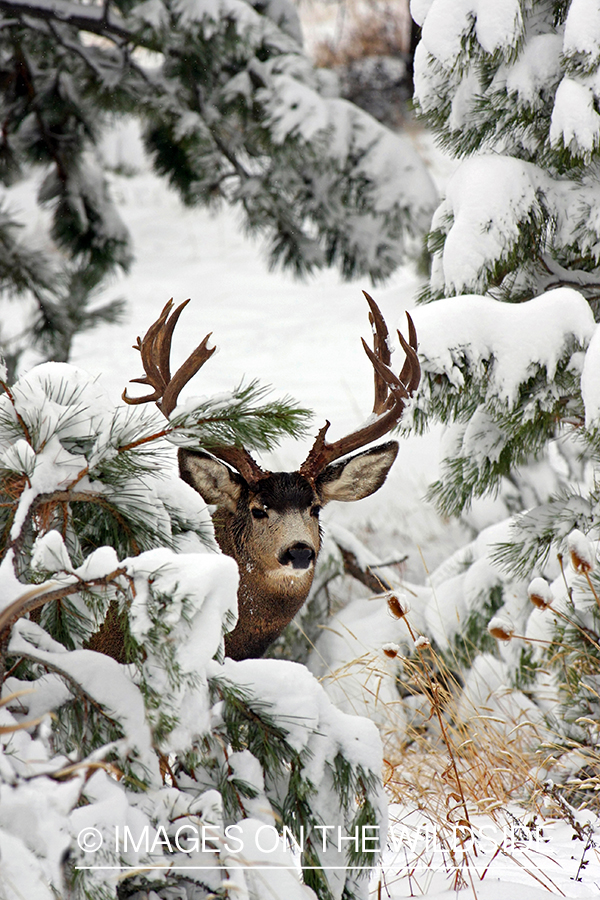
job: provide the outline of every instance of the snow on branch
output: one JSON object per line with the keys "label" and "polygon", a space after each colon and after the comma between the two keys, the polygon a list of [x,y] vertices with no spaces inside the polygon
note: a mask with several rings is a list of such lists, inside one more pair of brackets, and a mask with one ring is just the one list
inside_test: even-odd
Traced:
{"label": "snow on branch", "polygon": [[21,619],[13,626],[9,649],[9,653],[36,661],[65,678],[75,690],[90,698],[101,707],[105,715],[122,725],[124,734],[129,736],[130,748],[144,772],[158,780],[158,761],[152,746],[152,737],[146,718],[142,694],[134,683],[128,670],[107,656],[88,650],[67,651],[63,645],[54,640],[36,623]]}
{"label": "snow on branch", "polygon": [[[597,330],[590,305],[580,293],[569,288],[559,288],[526,302],[509,304],[488,297],[465,295],[433,302],[414,310],[423,375],[422,386],[408,412],[407,422],[420,430],[434,418],[451,425],[444,442],[441,478],[430,487],[429,495],[445,514],[456,515],[469,506],[474,498],[498,491],[503,479],[517,477],[518,468],[542,455],[547,442],[556,438],[564,426],[582,426],[584,422],[581,375],[586,353]],[[594,397],[598,409],[598,380],[590,371],[586,404]]]}
{"label": "snow on branch", "polygon": [[568,288],[560,288],[520,304],[508,304],[481,296],[460,296],[439,301],[417,308],[413,313],[419,339],[419,352],[424,369],[432,374],[444,374],[454,389],[460,389],[464,383],[464,370],[468,368],[486,376],[488,397],[497,397],[510,408],[516,404],[520,385],[528,381],[536,370],[544,369],[549,382],[554,378],[558,363],[576,348],[587,347],[597,328],[588,303],[579,293]]}
{"label": "snow on branch", "polygon": [[94,33],[126,40],[131,40],[133,36],[131,31],[124,26],[122,20],[111,8],[108,4],[97,5],[93,4],[85,4],[63,0],[0,0],[0,9],[10,14],[51,20]]}
{"label": "snow on branch", "polygon": [[463,46],[473,31],[484,50],[491,55],[496,49],[514,48],[522,32],[523,24],[520,0],[461,0],[457,3],[435,0],[428,4],[421,2],[411,4],[411,8],[416,21],[423,26],[422,37],[424,48],[442,64],[450,68],[458,64]]}
{"label": "snow on branch", "polygon": [[594,211],[600,195],[600,189],[593,175],[579,183],[554,178],[534,164],[507,156],[482,154],[462,162],[448,182],[446,196],[434,214],[429,242],[433,255],[430,295],[436,297],[462,293],[482,293],[499,284],[503,278],[518,269],[537,269],[536,282],[544,290],[567,283],[597,293],[600,288],[600,277],[581,260],[579,266],[562,267],[555,257],[558,248],[574,246],[579,242],[586,257],[596,265],[600,256],[600,221]]}

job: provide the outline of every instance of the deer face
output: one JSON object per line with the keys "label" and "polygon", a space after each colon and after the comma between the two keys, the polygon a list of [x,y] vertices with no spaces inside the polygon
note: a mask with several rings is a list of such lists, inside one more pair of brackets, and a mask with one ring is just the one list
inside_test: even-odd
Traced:
{"label": "deer face", "polygon": [[[238,595],[239,624],[225,639],[226,654],[235,659],[260,656],[294,616],[307,597],[313,579],[315,562],[320,548],[319,510],[331,500],[352,501],[368,496],[382,485],[399,447],[393,441],[349,457],[355,451],[388,434],[401,419],[406,401],[418,387],[420,376],[415,328],[408,313],[409,338],[408,343],[398,330],[398,338],[407,358],[398,377],[390,368],[391,352],[388,330],[378,306],[365,291],[373,337],[373,350],[363,341],[363,347],[374,368],[375,392],[372,417],[358,429],[330,444],[326,439],[329,422],[319,431],[313,446],[297,473],[272,473],[263,470],[244,447],[232,446],[211,447],[212,454],[179,450],[180,475],[199,492],[206,502],[216,506],[214,520],[216,536],[222,550],[237,560],[240,576]],[[172,332],[187,301],[174,309],[172,299],[136,346],[143,360],[145,375],[132,381],[152,386],[152,394],[133,398],[123,392],[123,399],[129,403],[155,402],[167,419],[174,410],[179,392],[213,354],[209,333],[172,377],[169,363]]]}
{"label": "deer face", "polygon": [[398,451],[397,442],[390,442],[326,467],[314,481],[297,472],[273,473],[253,484],[215,458],[185,450],[179,450],[180,473],[183,479],[196,489],[206,502],[217,506],[214,518],[217,539],[223,551],[237,560],[240,574],[240,585],[238,593],[239,623],[226,638],[226,654],[237,659],[260,656],[290,621],[305,601],[313,580],[315,563],[321,544],[319,513],[323,506],[332,500],[353,501],[370,495],[382,485]]}

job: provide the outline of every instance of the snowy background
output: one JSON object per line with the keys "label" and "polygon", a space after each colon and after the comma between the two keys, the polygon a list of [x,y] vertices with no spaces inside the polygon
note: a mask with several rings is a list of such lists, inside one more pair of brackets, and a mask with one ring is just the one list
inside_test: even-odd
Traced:
{"label": "snowy background", "polygon": [[[289,394],[316,414],[307,441],[284,443],[266,463],[271,470],[296,469],[308,453],[314,435],[327,418],[331,421],[330,440],[350,432],[370,414],[373,401],[372,367],[362,349],[359,337],[369,338],[368,309],[361,290],[371,291],[383,312],[391,332],[398,326],[406,333],[405,309],[411,309],[421,281],[412,269],[402,267],[384,287],[373,288],[366,278],[348,284],[333,269],[301,282],[285,271],[269,272],[260,243],[243,235],[235,212],[225,207],[217,213],[185,208],[167,184],[151,172],[144,158],[134,123],[118,127],[104,142],[105,159],[116,169],[135,170],[135,175],[110,174],[112,191],[131,236],[136,259],[129,274],[116,279],[97,302],[124,296],[128,306],[121,325],[104,325],[75,338],[71,362],[95,375],[115,401],[131,379],[142,374],[139,354],[131,347],[137,335],[143,333],[172,296],[176,303],[192,298],[173,341],[173,364],[183,361],[209,330],[219,350],[181,397],[229,390],[246,377],[272,386],[277,396]],[[427,485],[437,476],[438,432],[432,436],[405,440],[384,493],[326,512],[364,534],[384,527],[393,537],[380,551],[410,557],[407,571],[413,581],[422,582],[426,576],[419,546],[430,570],[449,554],[463,535],[456,526],[440,522],[433,508],[421,503]],[[35,202],[36,184],[23,182],[8,192],[10,206],[36,241],[44,215]],[[426,136],[415,131],[414,143],[435,159],[441,181],[448,166]],[[4,302],[2,318],[18,330],[18,305]],[[395,366],[402,368],[402,351],[398,348]]]}

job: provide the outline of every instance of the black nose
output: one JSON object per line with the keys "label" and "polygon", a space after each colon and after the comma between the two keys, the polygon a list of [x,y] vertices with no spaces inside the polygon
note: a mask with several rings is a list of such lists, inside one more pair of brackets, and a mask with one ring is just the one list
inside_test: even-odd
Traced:
{"label": "black nose", "polygon": [[298,542],[287,549],[281,555],[279,560],[282,565],[287,565],[291,564],[294,569],[307,569],[315,558],[315,551],[307,544]]}

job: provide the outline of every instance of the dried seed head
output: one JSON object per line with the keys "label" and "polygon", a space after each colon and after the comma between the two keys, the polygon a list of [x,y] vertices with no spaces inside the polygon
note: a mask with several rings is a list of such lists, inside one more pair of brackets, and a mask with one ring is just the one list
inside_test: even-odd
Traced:
{"label": "dried seed head", "polygon": [[420,635],[415,642],[415,649],[423,649],[430,646],[430,642],[429,638],[424,635]]}
{"label": "dried seed head", "polygon": [[400,619],[407,615],[410,611],[410,605],[405,595],[394,592],[388,592],[387,599],[388,608],[393,616]]}
{"label": "dried seed head", "polygon": [[569,534],[567,541],[567,545],[573,567],[578,574],[585,574],[593,570],[595,566],[595,556],[591,542],[588,539],[581,531],[576,529]]}
{"label": "dried seed head", "polygon": [[506,641],[510,641],[514,633],[514,626],[508,618],[501,616],[494,616],[487,625],[488,633],[498,640]]}
{"label": "dried seed head", "polygon": [[383,653],[389,658],[392,659],[396,658],[400,653],[400,647],[394,643],[390,642],[383,645],[382,648]]}
{"label": "dried seed head", "polygon": [[528,595],[532,604],[541,609],[546,609],[551,606],[554,600],[554,596],[551,587],[545,579],[541,577],[535,577],[530,583],[528,587]]}

